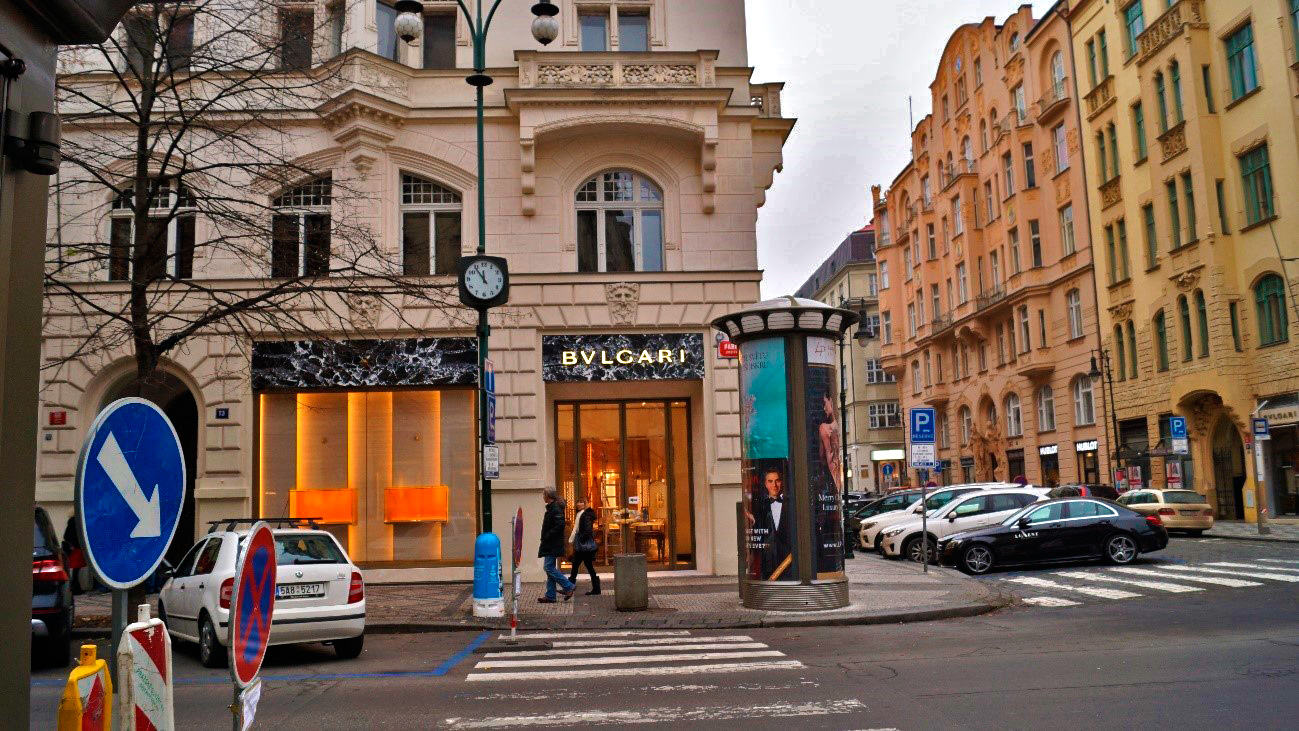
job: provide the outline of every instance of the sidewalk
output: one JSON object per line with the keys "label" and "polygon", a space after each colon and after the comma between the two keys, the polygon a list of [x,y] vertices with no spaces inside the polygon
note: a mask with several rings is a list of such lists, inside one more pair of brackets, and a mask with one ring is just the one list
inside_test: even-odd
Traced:
{"label": "sidewalk", "polygon": [[1271,535],[1259,535],[1255,523],[1239,521],[1215,521],[1213,528],[1203,534],[1205,537],[1244,540],[1250,540],[1299,543],[1299,524],[1289,521],[1283,522],[1269,521],[1268,526],[1271,531]]}
{"label": "sidewalk", "polygon": [[[544,594],[543,583],[524,583],[519,605],[521,630],[652,628],[695,629],[901,623],[969,616],[990,612],[1010,602],[987,583],[971,580],[955,570],[932,567],[926,576],[918,564],[900,561],[883,561],[868,556],[848,561],[851,605],[845,609],[820,612],[771,612],[746,609],[741,606],[735,577],[657,575],[651,578],[650,607],[641,613],[616,611],[612,575],[602,576],[604,592],[597,597],[583,595],[590,586],[586,577],[580,577],[577,595],[570,601],[542,605],[536,600]],[[413,633],[508,628],[508,620],[472,617],[472,587],[467,583],[367,585],[367,633]],[[77,627],[85,632],[102,632],[108,627],[110,613],[108,595],[84,595],[77,598]]]}

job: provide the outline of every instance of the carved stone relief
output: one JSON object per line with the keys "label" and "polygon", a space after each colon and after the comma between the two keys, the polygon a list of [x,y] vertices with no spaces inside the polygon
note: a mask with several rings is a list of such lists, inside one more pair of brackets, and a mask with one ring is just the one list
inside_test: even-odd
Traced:
{"label": "carved stone relief", "polygon": [[639,283],[611,283],[606,285],[606,298],[610,313],[610,320],[613,325],[622,326],[631,326],[635,324],[639,298]]}

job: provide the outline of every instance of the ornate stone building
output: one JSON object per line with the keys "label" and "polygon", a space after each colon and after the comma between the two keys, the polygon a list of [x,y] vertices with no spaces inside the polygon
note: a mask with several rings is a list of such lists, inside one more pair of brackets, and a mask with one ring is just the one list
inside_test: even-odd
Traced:
{"label": "ornate stone building", "polygon": [[[738,383],[734,361],[720,357],[708,322],[759,297],[755,223],[794,123],[781,115],[780,83],[756,83],[748,63],[743,0],[560,0],[561,37],[544,51],[532,40],[525,6],[506,4],[495,19],[486,60],[496,83],[486,88],[486,180],[477,180],[470,30],[452,2],[426,2],[425,35],[409,46],[396,40],[388,2],[294,3],[319,31],[303,35],[308,69],[342,62],[340,82],[315,110],[284,117],[293,130],[295,164],[318,170],[317,181],[266,189],[263,207],[289,208],[295,226],[313,216],[363,229],[394,262],[413,255],[429,287],[453,284],[453,262],[477,243],[476,186],[485,184],[487,249],[511,264],[512,299],[492,316],[490,355],[496,370],[496,439],[502,448],[501,479],[494,482],[495,530],[504,534],[517,508],[524,509],[526,555],[536,550],[544,486],[555,485],[570,502],[584,496],[598,511],[602,558],[626,546],[646,550],[653,566],[727,574],[737,571],[735,505],[740,499]],[[189,451],[191,492],[178,543],[187,547],[212,519],[251,516],[320,516],[372,578],[411,580],[468,578],[479,515],[475,440],[473,314],[454,309],[389,308],[362,298],[349,302],[350,322],[339,331],[204,331],[167,356],[145,395],[165,406]],[[78,350],[94,324],[53,291],[48,302],[38,500],[62,521],[70,512],[78,450],[93,416],[108,402],[132,388],[134,365],[130,347]],[[191,256],[183,275],[248,288],[271,286],[280,265],[268,240],[260,258],[207,256],[204,244],[215,228],[199,214],[168,257]],[[52,201],[51,221],[76,221],[50,231],[62,247],[114,238],[114,198],[107,189]],[[80,290],[116,303],[124,287],[110,268],[85,270]],[[363,192],[367,204],[344,213],[321,181]],[[82,120],[67,135],[113,134],[112,127]],[[271,30],[290,15],[267,17]]]}

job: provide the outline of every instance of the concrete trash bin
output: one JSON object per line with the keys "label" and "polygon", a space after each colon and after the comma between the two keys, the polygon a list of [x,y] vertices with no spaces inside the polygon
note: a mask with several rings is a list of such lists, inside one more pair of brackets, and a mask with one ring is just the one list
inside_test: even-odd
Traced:
{"label": "concrete trash bin", "polygon": [[648,589],[647,562],[645,554],[634,553],[632,554],[618,554],[614,556],[615,580],[615,603],[618,611],[645,611],[648,607],[649,594]]}

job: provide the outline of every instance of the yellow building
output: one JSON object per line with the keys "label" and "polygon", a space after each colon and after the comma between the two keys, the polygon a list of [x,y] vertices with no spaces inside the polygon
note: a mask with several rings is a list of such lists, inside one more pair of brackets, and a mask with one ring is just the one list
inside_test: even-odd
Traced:
{"label": "yellow building", "polygon": [[[1299,429],[1299,342],[1295,293],[1299,288],[1299,238],[1295,224],[1299,178],[1296,134],[1299,3],[1294,0],[1133,0],[1129,2],[1080,0],[1068,8],[1081,111],[1101,326],[1113,379],[1118,451],[1130,485],[1184,485],[1207,495],[1222,519],[1255,519],[1257,504],[1273,516],[1299,513],[1299,488],[1294,471]],[[1188,417],[1189,455],[1176,456],[1167,417]],[[1251,418],[1269,417],[1272,437],[1252,455]]]}

